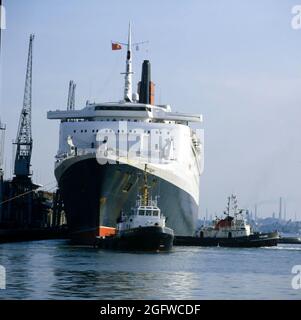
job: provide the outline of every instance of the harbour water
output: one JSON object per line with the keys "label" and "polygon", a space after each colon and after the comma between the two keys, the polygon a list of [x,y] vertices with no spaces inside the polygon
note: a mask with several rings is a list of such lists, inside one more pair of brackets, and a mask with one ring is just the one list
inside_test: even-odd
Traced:
{"label": "harbour water", "polygon": [[301,245],[279,245],[278,247],[249,249],[224,248],[174,247],[173,252],[160,254],[126,253],[105,251],[88,247],[72,246],[65,240],[48,240],[41,241],[4,244],[0,244],[0,264],[6,268],[6,290],[0,290],[0,299],[232,299],[301,299],[301,290],[293,290],[292,285],[292,266],[301,264]]}

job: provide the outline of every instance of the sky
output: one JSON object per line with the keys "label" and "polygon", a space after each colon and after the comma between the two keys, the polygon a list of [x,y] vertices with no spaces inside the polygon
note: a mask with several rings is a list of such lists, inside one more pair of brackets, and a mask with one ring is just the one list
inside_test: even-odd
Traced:
{"label": "sky", "polygon": [[203,115],[205,168],[200,183],[200,213],[203,217],[207,207],[209,215],[220,215],[225,208],[227,195],[236,193],[241,206],[252,210],[257,203],[259,217],[271,216],[273,212],[278,213],[279,196],[285,199],[288,218],[301,217],[301,31],[291,28],[292,8],[299,0],[243,0],[190,0],[186,1],[170,0],[161,1],[121,0],[5,0],[7,30],[3,30],[1,66],[0,111],[1,120],[7,124],[5,151],[5,170],[7,179],[11,173],[12,141],[16,136],[19,116],[22,106],[29,33],[35,33],[33,72],[33,116],[32,120],[34,145],[32,163],[34,181],[46,185],[54,181],[54,157],[57,151],[59,122],[46,119],[47,110],[66,109],[68,84],[71,79],[77,83],[76,98],[76,108],[82,108],[88,100],[100,102],[107,101],[116,101],[122,98],[123,90],[124,51],[111,51],[111,40],[126,41],[128,21],[132,22],[134,41],[150,41],[134,53],[134,83],[139,82],[142,60],[150,59],[152,66],[152,78],[156,85],[156,103],[171,104],[173,111],[198,113]]}

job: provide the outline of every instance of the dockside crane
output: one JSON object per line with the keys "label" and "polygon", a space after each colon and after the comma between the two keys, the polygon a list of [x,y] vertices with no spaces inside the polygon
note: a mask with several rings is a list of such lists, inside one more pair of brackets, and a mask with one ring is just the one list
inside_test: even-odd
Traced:
{"label": "dockside crane", "polygon": [[3,167],[4,151],[4,147],[5,133],[6,127],[5,125],[1,123],[1,119],[0,122],[0,224],[2,220],[2,210],[3,192],[3,180],[4,172]]}
{"label": "dockside crane", "polygon": [[70,80],[69,85],[68,97],[67,104],[67,110],[75,110],[75,95],[76,83],[72,80]]}
{"label": "dockside crane", "polygon": [[31,122],[32,100],[32,73],[33,51],[34,34],[31,34],[29,40],[29,45],[27,61],[23,104],[20,116],[17,135],[14,145],[16,145],[16,149],[14,163],[14,175],[12,180],[7,187],[8,199],[15,199],[7,203],[6,218],[18,227],[27,227],[31,226],[33,219],[33,206],[34,198],[33,191],[40,187],[32,183],[31,176],[32,174],[30,169],[31,165],[32,148],[33,144]]}
{"label": "dockside crane", "polygon": [[6,126],[1,122],[1,118],[0,120],[0,177],[3,172],[3,167],[4,151],[4,146],[5,134]]}
{"label": "dockside crane", "polygon": [[[4,180],[2,185],[3,191],[0,196],[0,211],[0,228],[12,231],[18,238],[25,234],[30,236],[34,235],[33,230],[41,232],[50,226],[48,219],[51,212],[51,207],[49,201],[53,200],[50,192],[39,190],[40,186],[32,182],[31,162],[33,143],[31,122],[32,104],[32,83],[33,49],[34,35],[31,34],[29,40],[29,47],[28,51],[24,93],[23,104],[20,116],[16,140],[14,142],[15,147],[14,168],[14,174],[12,180]],[[61,214],[60,207],[56,210],[56,214]]]}
{"label": "dockside crane", "polygon": [[[5,132],[6,128],[4,124],[1,123],[1,118],[0,121],[0,224],[2,220],[2,211],[3,191],[3,180],[4,172],[3,168],[4,150],[4,146]],[[1,58],[2,38],[2,31],[1,24],[3,16],[2,15],[2,11],[3,9],[2,4],[2,0],[0,0],[0,56]]]}
{"label": "dockside crane", "polygon": [[30,35],[29,46],[27,64],[23,105],[19,121],[19,125],[18,130],[17,137],[15,142],[16,146],[16,151],[14,167],[14,174],[16,179],[21,179],[26,180],[30,179],[31,173],[30,169],[31,163],[32,147],[33,143],[32,138],[31,119],[32,99],[32,69],[33,47],[34,35],[32,34]]}

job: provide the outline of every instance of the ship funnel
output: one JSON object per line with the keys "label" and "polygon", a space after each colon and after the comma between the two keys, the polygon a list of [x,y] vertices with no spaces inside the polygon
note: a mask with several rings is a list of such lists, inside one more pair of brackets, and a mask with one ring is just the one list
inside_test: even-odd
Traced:
{"label": "ship funnel", "polygon": [[139,103],[149,104],[153,105],[154,103],[154,84],[151,80],[151,66],[149,60],[144,60],[143,64],[142,65],[142,72],[141,81],[138,85],[139,99]]}

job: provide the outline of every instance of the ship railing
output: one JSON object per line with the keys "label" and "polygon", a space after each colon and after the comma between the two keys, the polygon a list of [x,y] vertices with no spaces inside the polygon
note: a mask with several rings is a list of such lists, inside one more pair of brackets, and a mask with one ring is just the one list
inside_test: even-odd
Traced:
{"label": "ship railing", "polygon": [[157,207],[157,200],[149,200],[145,203],[146,202],[142,199],[138,199],[140,200],[137,200],[137,206],[140,207]]}
{"label": "ship railing", "polygon": [[70,152],[67,152],[61,153],[55,156],[56,160],[56,162],[60,162],[66,159],[71,158],[77,156],[87,155],[91,154],[95,154],[96,152],[94,148],[87,148],[85,149],[76,149]]}

